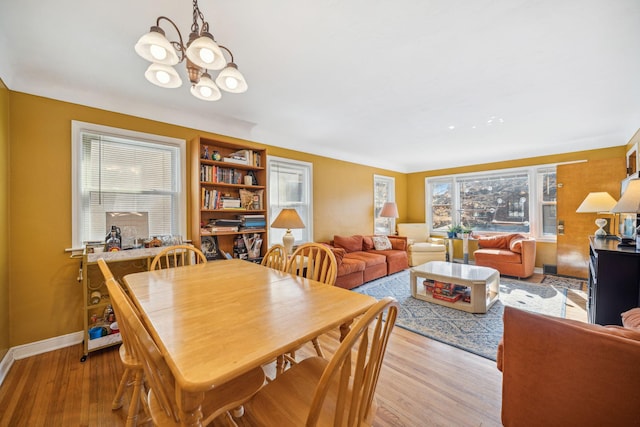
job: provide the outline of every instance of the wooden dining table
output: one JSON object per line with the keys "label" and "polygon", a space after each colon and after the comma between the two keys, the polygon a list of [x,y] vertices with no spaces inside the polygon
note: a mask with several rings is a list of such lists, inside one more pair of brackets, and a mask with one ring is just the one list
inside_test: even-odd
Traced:
{"label": "wooden dining table", "polygon": [[272,269],[245,260],[220,260],[197,265],[129,274],[123,278],[132,299],[140,310],[144,321],[163,354],[174,376],[182,425],[201,425],[201,405],[205,392],[253,369],[273,361],[279,356],[334,328],[342,327],[343,336],[353,319],[363,313],[376,302],[375,298]]}

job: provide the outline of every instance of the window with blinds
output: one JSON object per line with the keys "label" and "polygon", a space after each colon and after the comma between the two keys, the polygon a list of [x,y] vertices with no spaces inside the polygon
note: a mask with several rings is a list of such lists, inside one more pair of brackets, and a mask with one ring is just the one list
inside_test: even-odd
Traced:
{"label": "window with blinds", "polygon": [[135,232],[144,235],[128,237],[148,238],[153,236],[184,235],[186,228],[184,222],[186,206],[184,170],[186,141],[83,123],[74,122],[73,166],[74,170],[74,196],[73,247],[80,247],[84,241],[103,241],[110,223],[116,224],[118,220],[113,220],[114,213],[139,213],[141,218],[148,217],[148,231],[138,224]]}
{"label": "window with blinds", "polygon": [[[295,238],[295,245],[312,241],[313,231],[312,188],[312,164],[307,162],[299,161],[272,156],[268,156],[267,163],[269,194],[269,218],[273,221],[283,208],[295,208],[305,225],[305,229],[295,229],[291,230]],[[286,230],[269,227],[269,245],[281,242]]]}

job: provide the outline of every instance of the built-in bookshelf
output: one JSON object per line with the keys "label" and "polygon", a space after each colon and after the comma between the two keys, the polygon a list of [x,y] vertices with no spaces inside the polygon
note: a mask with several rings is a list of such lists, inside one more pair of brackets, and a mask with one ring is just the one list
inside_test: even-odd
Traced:
{"label": "built-in bookshelf", "polygon": [[218,140],[200,137],[194,140],[191,145],[192,171],[192,183],[191,204],[192,210],[191,233],[193,244],[202,250],[209,259],[223,258],[227,255],[259,259],[265,251],[267,238],[267,223],[266,150],[252,146],[250,142]]}

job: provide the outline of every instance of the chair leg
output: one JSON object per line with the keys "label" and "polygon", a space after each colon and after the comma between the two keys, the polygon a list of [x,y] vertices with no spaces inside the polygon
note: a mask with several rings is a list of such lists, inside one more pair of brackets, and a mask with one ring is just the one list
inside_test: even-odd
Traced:
{"label": "chair leg", "polygon": [[112,410],[116,410],[122,407],[123,403],[122,399],[129,382],[129,379],[132,373],[132,369],[126,367],[117,389],[116,394],[112,402]]}
{"label": "chair leg", "polygon": [[143,373],[142,369],[135,370],[133,385],[133,389],[130,401],[130,404],[126,422],[126,427],[135,427],[137,424],[137,419],[140,408],[140,404],[141,394],[143,379]]}
{"label": "chair leg", "polygon": [[279,355],[276,360],[276,377],[284,372],[285,362],[285,356],[283,355]]}
{"label": "chair leg", "polygon": [[324,358],[324,355],[317,338],[315,338],[311,340],[318,356]]}

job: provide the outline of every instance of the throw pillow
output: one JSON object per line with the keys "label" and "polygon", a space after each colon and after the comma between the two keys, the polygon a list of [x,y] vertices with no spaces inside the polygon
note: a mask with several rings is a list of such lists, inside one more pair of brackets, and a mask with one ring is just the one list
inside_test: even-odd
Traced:
{"label": "throw pillow", "polygon": [[363,236],[363,250],[366,251],[375,249],[373,241],[372,236]]}
{"label": "throw pillow", "polygon": [[362,251],[363,245],[363,235],[343,236],[334,235],[334,246],[345,249],[347,253],[351,252]]}
{"label": "throw pillow", "polygon": [[372,239],[376,250],[391,250],[392,246],[390,241],[387,236],[374,236]]}

